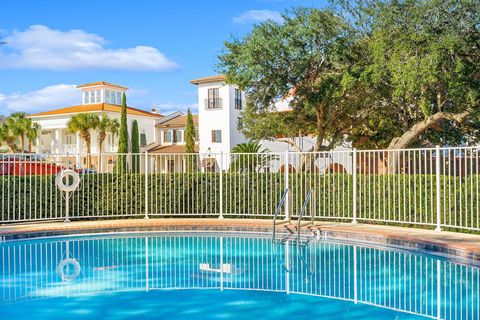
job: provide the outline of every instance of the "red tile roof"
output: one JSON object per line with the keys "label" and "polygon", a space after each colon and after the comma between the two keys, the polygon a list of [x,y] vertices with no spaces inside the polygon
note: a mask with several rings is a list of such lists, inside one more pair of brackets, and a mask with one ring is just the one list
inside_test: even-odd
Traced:
{"label": "red tile roof", "polygon": [[128,88],[123,86],[118,85],[111,83],[103,81],[97,81],[99,82],[95,82],[79,85],[78,84],[77,88],[81,88],[95,86],[100,86],[102,85],[114,87],[121,89],[128,90]]}
{"label": "red tile roof", "polygon": [[226,80],[226,77],[223,75],[213,75],[215,76],[210,76],[196,79],[190,80],[190,83],[198,85],[198,84],[214,82],[221,82]]}
{"label": "red tile roof", "polygon": [[[185,145],[179,145],[173,144],[175,145],[161,145],[153,147],[147,151],[150,153],[185,153]],[[198,145],[195,145],[195,152],[198,152]]]}
{"label": "red tile roof", "polygon": [[[72,114],[77,113],[100,112],[112,112],[121,113],[121,106],[104,103],[97,104],[90,104],[73,106],[59,109],[51,110],[30,115],[29,117],[36,117],[56,115]],[[162,118],[162,115],[145,111],[143,110],[130,107],[127,107],[127,114],[134,115],[138,115],[158,118]]]}
{"label": "red tile roof", "polygon": [[[162,122],[156,125],[157,127],[162,128],[172,127],[177,128],[181,128],[186,127],[187,117],[186,115],[182,115],[172,119]],[[192,115],[195,127],[198,127],[198,115]]]}

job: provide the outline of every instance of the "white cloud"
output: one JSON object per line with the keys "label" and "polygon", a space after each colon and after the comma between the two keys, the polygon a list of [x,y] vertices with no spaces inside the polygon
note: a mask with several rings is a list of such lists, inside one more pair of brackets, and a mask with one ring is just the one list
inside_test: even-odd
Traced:
{"label": "white cloud", "polygon": [[271,20],[279,23],[283,21],[283,19],[280,13],[275,11],[265,10],[249,10],[233,18],[233,22],[240,24],[246,24],[260,22],[267,20]]}
{"label": "white cloud", "polygon": [[198,109],[198,104],[194,103],[195,104],[184,105],[186,104],[166,103],[161,103],[163,104],[159,104],[155,105],[155,108],[159,109],[159,110],[163,115],[167,115],[173,112],[180,111],[186,113],[188,109],[190,109],[192,113],[197,113]]}
{"label": "white cloud", "polygon": [[29,113],[65,107],[81,103],[79,90],[76,87],[76,85],[66,84],[58,84],[56,85],[48,86],[38,90],[25,93],[0,94],[0,113],[7,114],[16,111],[20,111]]}
{"label": "white cloud", "polygon": [[156,48],[149,46],[138,46],[130,48],[107,48],[108,42],[98,35],[79,30],[71,30],[67,31],[55,30],[43,25],[33,25],[23,31],[14,31],[4,38],[5,44],[0,49],[0,68],[18,68],[64,70],[94,69],[117,70],[140,70],[163,71],[171,70],[179,67],[176,63],[170,60]]}

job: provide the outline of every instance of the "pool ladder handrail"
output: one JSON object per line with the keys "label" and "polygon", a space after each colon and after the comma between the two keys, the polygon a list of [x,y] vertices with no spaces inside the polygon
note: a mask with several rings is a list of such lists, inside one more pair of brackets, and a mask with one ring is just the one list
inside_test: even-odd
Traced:
{"label": "pool ladder handrail", "polygon": [[286,198],[289,191],[289,188],[286,188],[284,191],[280,201],[277,206],[275,213],[274,212],[273,222],[272,241],[274,241],[276,236],[276,223],[277,217],[284,203]]}
{"label": "pool ladder handrail", "polygon": [[[304,214],[307,206],[313,193],[313,191],[314,190],[310,189],[305,199],[300,213],[298,218],[297,227],[297,243],[300,243],[300,233],[301,221]],[[311,217],[311,221],[314,225],[314,220],[313,209],[312,211]]]}

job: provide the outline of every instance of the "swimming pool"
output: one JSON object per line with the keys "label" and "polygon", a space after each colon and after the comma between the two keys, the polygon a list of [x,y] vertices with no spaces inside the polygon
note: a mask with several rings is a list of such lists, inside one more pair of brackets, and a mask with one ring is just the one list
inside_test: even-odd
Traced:
{"label": "swimming pool", "polygon": [[439,257],[383,247],[374,247],[359,243],[349,243],[321,240],[305,240],[300,244],[288,239],[273,242],[270,238],[253,235],[197,233],[193,234],[175,233],[149,233],[62,237],[20,241],[8,241],[0,244],[0,315],[2,319],[213,319],[227,318],[248,319],[304,319],[308,317],[331,319],[480,319],[480,272],[478,268]]}

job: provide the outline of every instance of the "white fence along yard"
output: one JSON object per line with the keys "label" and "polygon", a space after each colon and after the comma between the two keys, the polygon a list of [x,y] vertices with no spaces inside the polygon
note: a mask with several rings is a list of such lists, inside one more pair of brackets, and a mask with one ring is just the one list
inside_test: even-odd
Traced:
{"label": "white fence along yard", "polygon": [[[84,154],[0,154],[1,223],[59,219],[81,219],[125,217],[226,217],[271,218],[284,190],[289,189],[283,216],[288,219],[297,217],[307,193],[312,190],[313,197],[305,214],[319,220],[412,225],[448,229],[480,230],[479,197],[478,193],[479,157],[477,147],[445,148],[433,148],[394,150],[362,150],[296,153],[291,152],[246,154],[226,153],[190,154],[95,154],[88,156]],[[75,191],[67,193],[60,191],[55,182],[56,175],[64,169],[74,169],[80,176],[80,185]]]}

